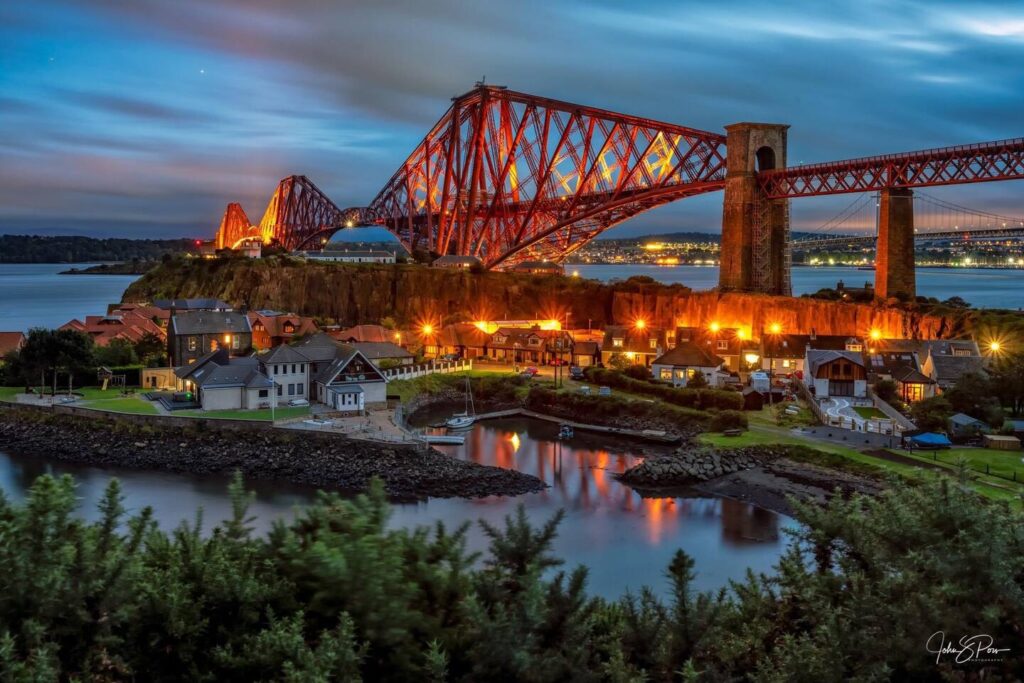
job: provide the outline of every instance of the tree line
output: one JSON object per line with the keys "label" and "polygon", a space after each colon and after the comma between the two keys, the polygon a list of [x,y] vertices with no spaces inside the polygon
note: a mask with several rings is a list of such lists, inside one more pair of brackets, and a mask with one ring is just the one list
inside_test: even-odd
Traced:
{"label": "tree line", "polygon": [[[796,504],[797,528],[773,575],[754,575],[713,593],[694,590],[695,562],[680,550],[666,569],[667,600],[648,588],[613,599],[588,594],[586,567],[569,568],[551,551],[562,513],[535,529],[521,508],[497,527],[480,521],[490,545],[479,555],[466,551],[468,525],[389,529],[389,506],[378,481],[354,500],[326,493],[290,520],[278,520],[264,537],[252,532],[248,495],[237,477],[231,488],[233,516],[209,531],[199,511],[193,522],[169,531],[158,528],[149,507],[128,516],[117,480],[110,482],[94,523],[77,517],[75,482],[46,475],[37,479],[23,503],[0,498],[0,674],[4,680],[387,681],[663,681],[1018,680],[1024,673],[1024,526],[1021,513],[1007,504],[986,504],[952,478],[930,480],[914,487],[896,483],[878,498],[836,496],[824,507]],[[978,634],[989,636],[994,650],[965,663],[939,651],[938,643]]]}
{"label": "tree line", "polygon": [[191,239],[123,239],[115,238],[105,239],[77,236],[0,235],[0,263],[80,263],[98,261],[157,261],[166,254],[174,255],[196,250],[195,242]]}

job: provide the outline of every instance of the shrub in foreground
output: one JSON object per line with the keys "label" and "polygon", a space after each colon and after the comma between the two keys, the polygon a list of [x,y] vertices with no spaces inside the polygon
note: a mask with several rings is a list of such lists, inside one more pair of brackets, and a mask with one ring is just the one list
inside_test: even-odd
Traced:
{"label": "shrub in foreground", "polygon": [[[466,551],[467,526],[388,529],[389,509],[379,485],[351,501],[326,493],[290,520],[277,522],[266,536],[254,536],[241,482],[232,485],[233,518],[206,533],[200,519],[169,532],[158,529],[149,509],[126,517],[118,484],[111,482],[94,523],[77,518],[74,481],[42,476],[21,504],[0,499],[0,673],[4,680],[423,681],[661,681],[1018,680],[1024,673],[1019,627],[1024,620],[1024,524],[1021,513],[1004,504],[988,504],[945,478],[910,488],[897,485],[877,498],[835,498],[825,507],[796,504],[797,529],[773,576],[756,576],[712,594],[694,591],[695,562],[680,550],[667,567],[668,600],[648,589],[611,600],[587,595],[585,567],[565,571],[551,549],[562,514],[534,529],[521,508],[500,527],[480,523],[490,545],[480,557]],[[985,633],[1002,652],[984,655],[989,661],[956,664],[953,656],[935,653],[938,631],[950,641]]]}

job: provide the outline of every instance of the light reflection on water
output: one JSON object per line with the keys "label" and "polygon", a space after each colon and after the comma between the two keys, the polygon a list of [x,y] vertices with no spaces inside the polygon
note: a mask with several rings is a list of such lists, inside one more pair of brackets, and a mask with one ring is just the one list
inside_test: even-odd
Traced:
{"label": "light reflection on water", "polygon": [[[554,549],[570,568],[583,563],[590,568],[590,590],[611,597],[647,584],[662,592],[667,588],[663,573],[676,549],[682,547],[696,559],[697,586],[706,589],[721,587],[730,579],[742,579],[747,569],[770,572],[787,540],[782,530],[795,525],[792,519],[741,502],[694,496],[644,498],[612,477],[638,461],[640,457],[600,437],[578,433],[570,442],[557,441],[557,425],[532,420],[511,419],[478,423],[468,434],[465,446],[443,447],[454,455],[485,464],[515,468],[540,477],[552,486],[541,492],[512,498],[442,499],[393,506],[391,527],[406,527],[443,522],[450,529],[471,521],[467,542],[471,550],[484,550],[488,541],[475,520],[482,519],[497,525],[521,503],[533,524],[543,524],[561,507],[566,511]],[[196,510],[202,506],[206,528],[230,515],[230,501],[226,494],[228,478],[71,466],[40,454],[14,456],[0,453],[0,487],[10,499],[20,500],[35,477],[45,472],[75,474],[84,518],[97,519],[96,506],[111,476],[121,479],[128,509],[136,512],[148,504],[164,530],[194,519]],[[275,519],[291,517],[296,507],[312,501],[314,490],[277,482],[247,482],[257,495],[252,510],[256,532],[264,533]]]}

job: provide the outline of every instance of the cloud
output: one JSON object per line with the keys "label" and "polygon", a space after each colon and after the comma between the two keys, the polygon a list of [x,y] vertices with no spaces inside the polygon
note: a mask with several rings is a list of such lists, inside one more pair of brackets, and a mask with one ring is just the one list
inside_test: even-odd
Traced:
{"label": "cloud", "polygon": [[[155,231],[216,224],[226,201],[242,200],[251,216],[260,212],[278,179],[294,172],[308,175],[341,206],[368,203],[448,105],[480,78],[518,90],[712,130],[741,119],[790,122],[790,162],[809,162],[1015,136],[1024,134],[1024,41],[1020,41],[1024,12],[998,3],[975,3],[968,12],[957,2],[828,3],[794,2],[681,3],[669,0],[627,4],[611,0],[493,2],[378,0],[373,3],[259,0],[134,0],[39,0],[2,9],[0,89],[0,229],[14,229],[22,219],[61,221],[71,228],[105,218],[118,227],[130,219]],[[718,229],[722,197],[713,195],[674,204],[616,227],[615,235],[684,229]],[[942,196],[994,210],[1013,211],[1021,190],[987,185],[937,190]],[[848,203],[844,197],[793,203],[794,224],[822,223]]]}

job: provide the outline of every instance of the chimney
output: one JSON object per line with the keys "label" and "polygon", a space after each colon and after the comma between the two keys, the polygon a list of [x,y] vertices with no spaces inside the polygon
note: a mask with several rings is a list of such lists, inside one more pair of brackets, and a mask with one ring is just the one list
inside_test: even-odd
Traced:
{"label": "chimney", "polygon": [[817,339],[816,338],[816,331],[812,326],[810,334],[810,338],[812,341]]}

